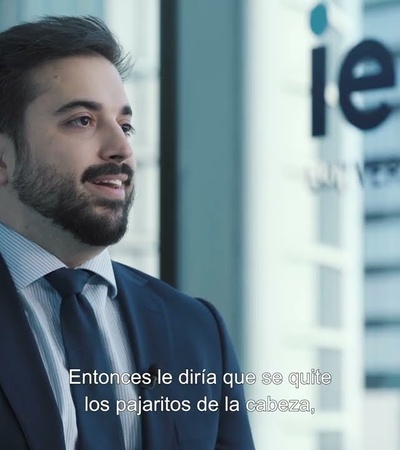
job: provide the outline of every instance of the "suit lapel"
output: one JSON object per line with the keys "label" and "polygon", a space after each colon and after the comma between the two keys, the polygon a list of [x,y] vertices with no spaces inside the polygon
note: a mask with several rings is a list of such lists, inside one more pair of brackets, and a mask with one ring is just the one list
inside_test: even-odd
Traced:
{"label": "suit lapel", "polygon": [[[65,449],[62,423],[49,380],[20,300],[9,272],[3,259],[0,254],[0,285],[2,289],[0,295],[0,384],[24,432],[30,449],[39,450],[46,448]],[[172,340],[170,334],[170,328],[164,309],[162,300],[151,290],[146,287],[147,280],[120,265],[113,263],[118,290],[118,296],[130,339],[137,372],[147,372],[150,366],[156,364],[162,371],[168,371],[172,358]],[[173,445],[174,431],[172,415],[164,412],[152,412],[141,414],[143,450],[171,450]],[[171,386],[164,385],[156,386],[152,389],[144,389],[139,392],[142,400],[155,400],[167,396]]]}
{"label": "suit lapel", "polygon": [[2,288],[0,296],[0,384],[24,432],[30,449],[35,450],[42,450],[46,448],[59,449],[65,449],[62,423],[49,381],[38,349],[10,274],[3,259],[0,254],[0,284]]}
{"label": "suit lapel", "polygon": [[[148,372],[150,365],[157,365],[162,372],[167,371],[171,363],[172,340],[170,334],[170,328],[161,299],[151,290],[146,287],[147,280],[120,265],[113,263],[118,290],[118,297],[129,335],[137,372]],[[174,437],[174,430],[171,414],[163,412],[152,412],[141,414],[143,450],[171,450]],[[144,389],[138,392],[143,400],[152,400],[159,399],[163,396],[166,397],[170,387],[166,385],[157,385],[152,389]]]}

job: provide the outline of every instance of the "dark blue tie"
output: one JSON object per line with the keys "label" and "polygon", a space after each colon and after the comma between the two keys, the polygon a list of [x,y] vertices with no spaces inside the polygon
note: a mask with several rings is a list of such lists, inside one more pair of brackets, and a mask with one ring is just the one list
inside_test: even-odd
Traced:
{"label": "dark blue tie", "polygon": [[[60,314],[61,328],[64,344],[68,369],[80,369],[82,373],[87,372],[91,373],[95,370],[99,373],[111,373],[112,371],[102,341],[101,335],[93,309],[86,298],[81,293],[91,274],[88,270],[61,268],[45,276],[47,280],[62,297]],[[112,384],[70,384],[71,391],[76,410],[77,419],[79,450],[125,450],[121,424],[119,418],[115,413],[116,399]],[[109,411],[101,411],[101,407],[97,412],[85,411],[85,396],[89,401],[96,400],[100,402],[106,400],[109,406]]]}

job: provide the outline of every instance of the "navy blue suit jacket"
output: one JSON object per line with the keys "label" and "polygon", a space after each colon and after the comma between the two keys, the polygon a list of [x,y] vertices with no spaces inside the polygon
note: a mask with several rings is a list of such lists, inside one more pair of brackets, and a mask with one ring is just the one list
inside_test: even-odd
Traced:
{"label": "navy blue suit jacket", "polygon": [[[216,374],[219,381],[223,373],[239,371],[233,350],[222,320],[213,306],[204,301],[188,297],[160,281],[126,266],[113,262],[123,317],[127,326],[132,351],[138,372],[147,372],[151,364],[156,364],[162,371],[171,373],[174,379],[188,368],[199,372],[203,369]],[[0,255],[0,448],[6,450],[65,450],[62,423],[50,384],[31,330],[7,267]],[[190,401],[192,406],[189,412],[151,412],[141,414],[142,426],[143,450],[250,450],[254,449],[244,403],[242,389],[238,387],[231,388],[218,381],[217,385],[202,384],[192,385],[182,385],[176,382],[169,385],[163,384],[139,392],[143,399],[156,399],[165,398]],[[222,403],[218,412],[201,412],[196,409],[196,402],[206,397]],[[224,396],[240,401],[240,412],[226,412],[224,406]]]}

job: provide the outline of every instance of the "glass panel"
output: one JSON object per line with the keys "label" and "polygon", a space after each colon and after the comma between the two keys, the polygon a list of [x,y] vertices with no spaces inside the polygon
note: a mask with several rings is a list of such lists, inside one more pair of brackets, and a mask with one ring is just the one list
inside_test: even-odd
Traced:
{"label": "glass panel", "polygon": [[329,431],[330,432],[320,432],[318,436],[319,440],[319,444],[318,446],[319,450],[339,450],[343,449],[343,437],[341,433],[337,432],[333,432]]}
{"label": "glass panel", "polygon": [[342,276],[338,270],[325,266],[320,266],[319,269],[319,304],[318,302],[319,325],[323,327],[341,327],[341,311],[342,307],[341,302]]}
{"label": "glass panel", "polygon": [[21,8],[19,4],[19,1],[15,1],[11,2],[7,0],[0,0],[0,30],[3,30],[12,26],[16,24],[19,20],[19,15]]}
{"label": "glass panel", "polygon": [[400,354],[399,350],[400,346],[400,327],[391,327],[382,325],[384,326],[374,328],[368,327],[366,333],[365,362],[367,372],[376,373],[392,373],[400,370]]}
{"label": "glass panel", "polygon": [[[321,372],[327,372],[331,374],[332,378],[331,384],[319,386],[319,409],[323,411],[338,411],[342,409],[342,355],[340,350],[321,348],[318,351],[318,359],[319,363],[318,367]],[[327,447],[328,450],[331,447]]]}
{"label": "glass panel", "polygon": [[336,246],[340,246],[341,237],[340,234],[340,195],[336,189],[331,187],[326,190],[321,190],[319,193],[319,239],[321,243]]}
{"label": "glass panel", "polygon": [[371,319],[400,318],[400,303],[399,299],[400,285],[400,278],[399,274],[391,273],[380,273],[382,274],[371,275],[366,278],[365,285],[365,314],[367,319]]}

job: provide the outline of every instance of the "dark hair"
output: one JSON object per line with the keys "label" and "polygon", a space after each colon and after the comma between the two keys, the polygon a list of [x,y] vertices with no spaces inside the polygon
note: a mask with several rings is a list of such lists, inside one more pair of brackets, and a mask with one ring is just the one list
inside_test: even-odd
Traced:
{"label": "dark hair", "polygon": [[35,22],[23,23],[12,27],[0,33],[0,133],[5,134],[14,140],[17,147],[20,140],[25,109],[35,98],[38,94],[38,89],[31,80],[30,72],[44,63],[61,58],[78,55],[90,55],[97,54],[109,60],[116,68],[123,79],[131,69],[130,59],[123,55],[121,46],[103,21],[98,18],[90,16],[85,17],[63,16],[46,16]]}

